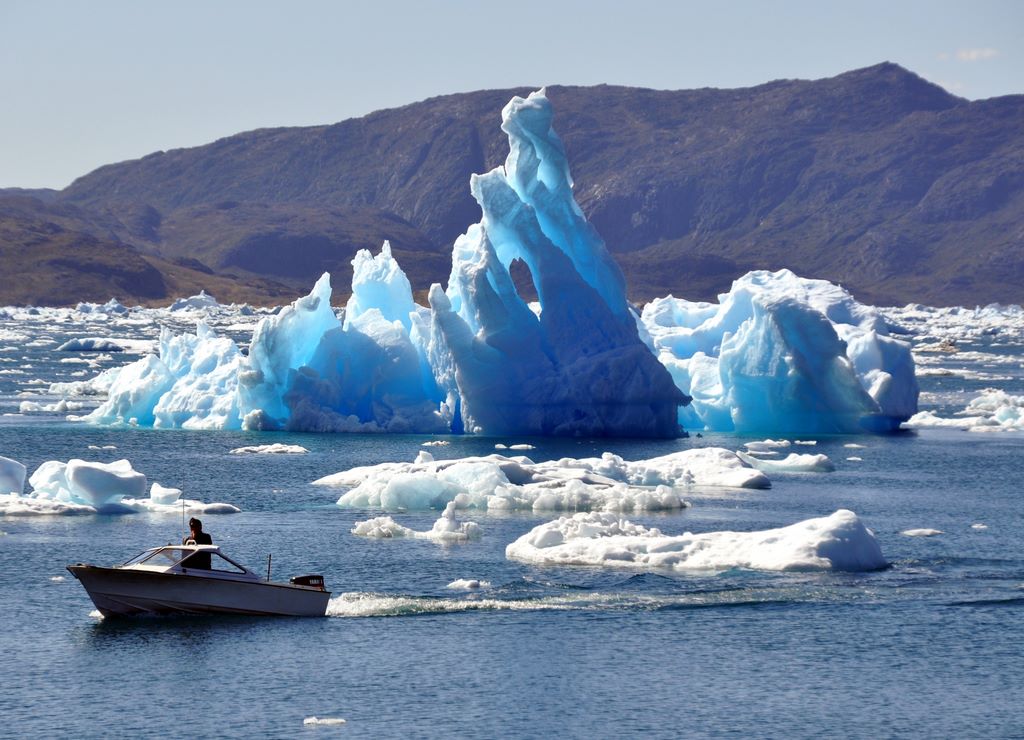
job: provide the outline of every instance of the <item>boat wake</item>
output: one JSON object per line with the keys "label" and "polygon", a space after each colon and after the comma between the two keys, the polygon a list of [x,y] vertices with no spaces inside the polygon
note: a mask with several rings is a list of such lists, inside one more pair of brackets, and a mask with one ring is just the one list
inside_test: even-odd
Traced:
{"label": "boat wake", "polygon": [[816,599],[807,593],[780,593],[778,589],[706,591],[679,594],[640,595],[635,593],[574,593],[522,598],[481,597],[475,594],[464,598],[400,595],[363,592],[344,593],[329,600],[326,615],[330,617],[391,617],[429,615],[484,611],[643,611],[749,606],[754,607],[802,602]]}

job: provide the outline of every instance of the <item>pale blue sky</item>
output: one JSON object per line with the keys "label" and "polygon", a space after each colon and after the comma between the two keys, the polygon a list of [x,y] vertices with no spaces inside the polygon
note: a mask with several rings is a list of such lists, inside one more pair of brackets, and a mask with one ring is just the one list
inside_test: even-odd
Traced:
{"label": "pale blue sky", "polygon": [[781,78],[821,78],[888,60],[899,64],[961,96],[972,99],[1024,92],[1024,3],[1016,0],[925,1],[917,0],[660,2],[556,1],[314,2],[94,0],[0,0],[0,187],[63,187],[99,165],[143,156],[157,150],[202,144],[241,131],[264,127],[329,123],[440,94],[498,87],[609,83],[667,89],[750,86]]}

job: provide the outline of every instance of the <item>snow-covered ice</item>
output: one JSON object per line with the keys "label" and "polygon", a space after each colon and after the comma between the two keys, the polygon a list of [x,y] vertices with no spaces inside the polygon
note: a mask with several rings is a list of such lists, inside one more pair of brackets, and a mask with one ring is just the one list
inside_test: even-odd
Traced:
{"label": "snow-covered ice", "polygon": [[322,717],[312,716],[304,718],[303,723],[304,726],[340,726],[346,724],[346,720],[342,718],[332,717]]}
{"label": "snow-covered ice", "polygon": [[505,557],[539,565],[583,565],[633,569],[720,570],[735,568],[776,571],[815,570],[863,571],[879,569],[887,566],[876,538],[852,511],[838,510],[830,516],[802,521],[782,528],[751,532],[712,532],[697,534],[665,535],[658,529],[635,524],[609,513],[579,513],[540,525],[507,546]]}
{"label": "snow-covered ice", "polygon": [[902,531],[901,534],[912,537],[929,537],[943,534],[945,533],[941,530],[930,528],[915,528]]}
{"label": "snow-covered ice", "polygon": [[965,409],[957,413],[956,417],[940,417],[931,411],[922,411],[910,418],[905,426],[912,427],[944,427],[966,429],[979,432],[1000,431],[1024,431],[1024,396],[1010,394],[1000,389],[986,389],[970,401]]}
{"label": "snow-covered ice", "polygon": [[792,453],[782,460],[762,459],[738,451],[739,458],[756,469],[769,473],[776,472],[780,473],[799,472],[830,472],[835,470],[835,466],[826,454],[804,454]]}
{"label": "snow-covered ice", "polygon": [[743,488],[770,488],[768,477],[743,462],[735,453],[721,448],[695,448],[647,460],[629,461],[607,452],[600,458],[567,458],[538,464],[525,457],[486,456],[437,461],[422,450],[413,463],[392,462],[350,469],[315,480],[314,485],[351,488],[338,499],[338,506],[357,508],[378,507],[386,509],[441,509],[453,501],[457,508],[551,510],[590,510],[623,511],[671,510],[686,507],[682,488],[696,486]]}
{"label": "snow-covered ice", "polygon": [[310,453],[308,449],[299,445],[292,445],[280,443],[266,445],[244,446],[230,450],[230,454],[305,454]]}
{"label": "snow-covered ice", "polygon": [[40,465],[29,478],[31,492],[22,494],[20,490],[0,496],[0,516],[28,516],[108,513],[113,514],[125,513],[192,514],[236,513],[241,510],[228,503],[207,503],[196,500],[181,499],[181,491],[154,483],[146,496],[147,479],[144,474],[135,470],[129,461],[124,459],[109,463],[99,463],[73,459],[67,462],[47,461]]}
{"label": "snow-covered ice", "polygon": [[439,542],[457,542],[477,539],[483,534],[479,524],[470,521],[460,522],[455,519],[455,501],[448,503],[443,513],[435,522],[431,530],[419,531],[398,524],[389,516],[377,517],[366,521],[356,522],[351,532],[359,536],[374,538],[404,538],[427,539]]}

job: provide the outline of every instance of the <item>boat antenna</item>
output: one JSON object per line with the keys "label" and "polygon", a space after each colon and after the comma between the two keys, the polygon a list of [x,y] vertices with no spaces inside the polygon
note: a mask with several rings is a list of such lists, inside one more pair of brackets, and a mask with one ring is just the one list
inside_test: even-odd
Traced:
{"label": "boat antenna", "polygon": [[185,522],[185,501],[183,497],[181,500],[181,506],[182,528],[182,539],[183,543],[186,535]]}
{"label": "boat antenna", "polygon": [[270,581],[271,574],[271,570],[272,554],[268,554],[267,571],[267,581]]}

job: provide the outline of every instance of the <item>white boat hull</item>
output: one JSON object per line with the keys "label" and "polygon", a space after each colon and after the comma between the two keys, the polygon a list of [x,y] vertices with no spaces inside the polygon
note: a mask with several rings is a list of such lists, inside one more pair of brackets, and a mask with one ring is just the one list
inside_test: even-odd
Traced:
{"label": "white boat hull", "polygon": [[234,580],[180,573],[160,573],[85,565],[74,565],[67,568],[83,585],[98,610],[105,616],[126,616],[146,614],[217,614],[303,616],[324,616],[331,592],[305,586],[265,581]]}

